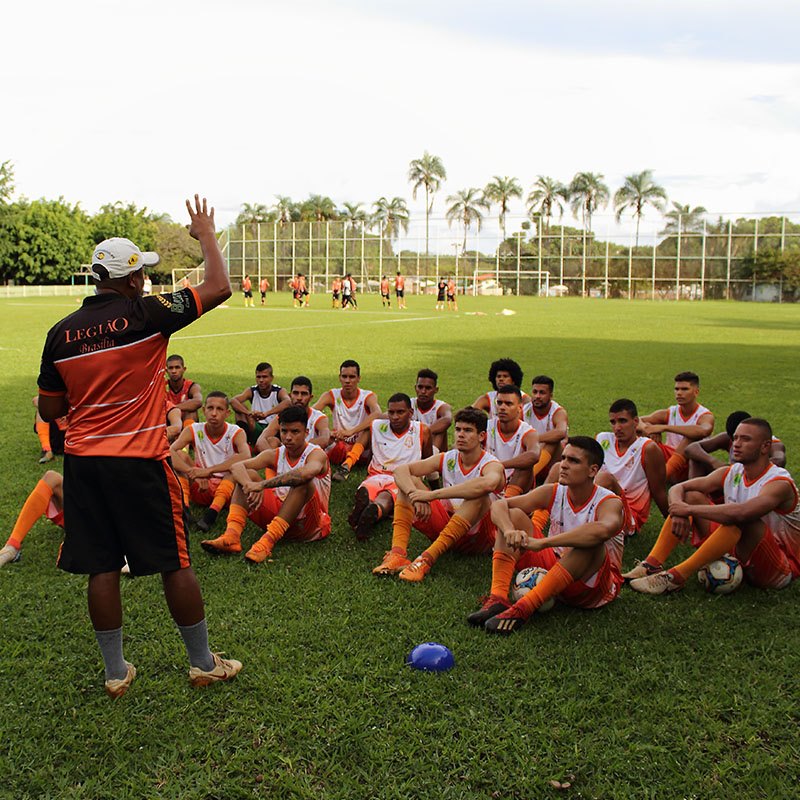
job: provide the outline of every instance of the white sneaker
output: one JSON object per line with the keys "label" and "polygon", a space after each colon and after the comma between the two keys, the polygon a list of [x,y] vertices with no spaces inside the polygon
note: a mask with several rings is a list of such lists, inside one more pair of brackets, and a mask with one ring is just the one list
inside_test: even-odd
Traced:
{"label": "white sneaker", "polygon": [[124,679],[118,679],[106,680],[104,684],[105,690],[108,695],[115,699],[124,695],[132,683],[136,675],[136,668],[128,662],[125,662],[127,666],[127,673]]}
{"label": "white sneaker", "polygon": [[225,659],[218,653],[212,653],[214,660],[214,666],[212,670],[206,671],[194,666],[189,669],[189,678],[191,685],[195,687],[206,686],[212,683],[230,680],[234,678],[242,668],[242,663],[233,659]]}
{"label": "white sneaker", "polygon": [[18,561],[20,557],[20,551],[16,548],[10,545],[5,545],[0,551],[0,567],[6,564]]}

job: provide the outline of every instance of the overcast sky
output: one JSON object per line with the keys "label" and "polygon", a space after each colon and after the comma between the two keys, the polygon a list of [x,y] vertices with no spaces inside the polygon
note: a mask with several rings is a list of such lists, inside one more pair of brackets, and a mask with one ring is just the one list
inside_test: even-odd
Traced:
{"label": "overcast sky", "polygon": [[797,2],[714,0],[585,1],[349,0],[304,3],[119,0],[45,1],[6,6],[0,68],[3,91],[0,159],[14,162],[17,192],[30,198],[63,196],[93,213],[104,202],[131,201],[183,221],[183,197],[198,190],[216,204],[220,223],[231,222],[243,202],[273,204],[276,193],[301,199],[314,192],[369,206],[380,196],[404,195],[415,210],[407,178],[408,162],[427,150],[441,157],[449,175],[434,212],[443,213],[446,195],[470,186],[483,186],[494,175],[517,176],[527,192],[538,174],[567,181],[580,170],[603,173],[613,193],[625,175],[650,167],[673,200],[721,212],[800,211],[800,60],[796,38],[800,29],[800,6]]}

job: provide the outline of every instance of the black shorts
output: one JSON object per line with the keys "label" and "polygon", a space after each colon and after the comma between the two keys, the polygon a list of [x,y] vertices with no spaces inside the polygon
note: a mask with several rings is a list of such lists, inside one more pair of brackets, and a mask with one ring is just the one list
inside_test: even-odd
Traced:
{"label": "black shorts", "polygon": [[404,291],[403,289],[399,289],[395,291],[397,299],[398,298],[403,298],[404,296]]}
{"label": "black shorts", "polygon": [[244,291],[244,297],[247,298],[252,298],[252,290],[248,290]]}
{"label": "black shorts", "polygon": [[333,300],[338,300],[340,295],[340,293],[336,291],[334,291],[333,293],[332,291],[332,296]]}
{"label": "black shorts", "polygon": [[453,294],[447,294],[447,301],[450,302],[454,302],[455,300],[455,295]]}
{"label": "black shorts", "polygon": [[137,458],[66,455],[64,459],[64,541],[58,560],[58,567],[70,573],[91,574],[115,571],[122,568],[126,556],[133,575],[142,575],[172,571],[190,566],[183,497],[179,481],[169,462]]}
{"label": "black shorts", "polygon": [[437,296],[437,302],[444,302],[445,300],[445,293],[443,292],[439,292]]}
{"label": "black shorts", "polygon": [[381,297],[386,300],[390,299],[390,296],[388,292],[386,293],[381,293]]}
{"label": "black shorts", "polygon": [[262,300],[265,299],[266,295],[266,291],[261,291],[261,298]]}

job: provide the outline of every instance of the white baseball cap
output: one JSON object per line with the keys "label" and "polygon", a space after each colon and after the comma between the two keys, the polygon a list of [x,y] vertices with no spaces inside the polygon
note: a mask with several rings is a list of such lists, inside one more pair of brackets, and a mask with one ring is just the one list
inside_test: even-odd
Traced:
{"label": "white baseball cap", "polygon": [[124,277],[144,267],[151,267],[157,265],[160,259],[157,253],[149,251],[142,252],[137,245],[128,239],[119,237],[114,237],[101,242],[95,247],[92,257],[92,275],[98,281],[116,278]]}

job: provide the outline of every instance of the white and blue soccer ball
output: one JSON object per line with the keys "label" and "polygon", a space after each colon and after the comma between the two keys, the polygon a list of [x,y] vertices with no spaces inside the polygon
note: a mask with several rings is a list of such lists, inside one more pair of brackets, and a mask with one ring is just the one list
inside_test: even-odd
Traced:
{"label": "white and blue soccer ball", "polygon": [[[537,585],[547,573],[547,570],[541,567],[528,567],[517,572],[511,589],[512,599],[516,602],[526,595],[529,591]],[[555,598],[550,598],[537,610],[540,612],[546,612],[553,608],[555,602]]]}
{"label": "white and blue soccer ball", "polygon": [[712,562],[698,572],[698,580],[704,587],[707,592],[722,595],[731,593],[739,587],[743,579],[743,570],[740,561],[727,553],[720,559]]}

